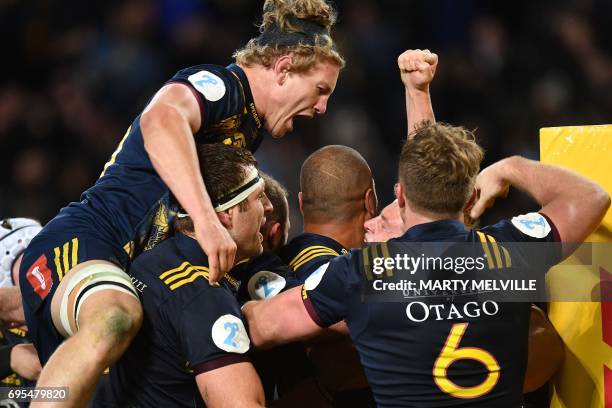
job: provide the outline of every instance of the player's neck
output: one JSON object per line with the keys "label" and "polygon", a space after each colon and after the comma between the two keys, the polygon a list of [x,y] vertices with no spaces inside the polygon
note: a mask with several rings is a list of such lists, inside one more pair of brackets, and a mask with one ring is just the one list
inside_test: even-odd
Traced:
{"label": "player's neck", "polygon": [[347,249],[357,248],[361,247],[363,243],[364,231],[363,225],[355,222],[335,223],[325,223],[321,224],[304,221],[304,225],[303,232],[312,233],[328,237],[336,241]]}
{"label": "player's neck", "polygon": [[249,67],[241,65],[239,65],[247,77],[255,105],[257,113],[261,119],[265,119],[267,111],[269,86],[265,86],[273,79],[269,76],[273,74],[273,71],[256,64]]}

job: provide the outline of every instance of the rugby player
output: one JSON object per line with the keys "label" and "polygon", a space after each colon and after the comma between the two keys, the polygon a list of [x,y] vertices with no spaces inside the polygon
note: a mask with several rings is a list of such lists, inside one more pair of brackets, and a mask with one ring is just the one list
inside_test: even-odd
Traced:
{"label": "rugby player", "polygon": [[[360,248],[364,239],[364,222],[376,215],[377,199],[371,171],[365,159],[353,149],[343,146],[327,146],[315,152],[307,158],[301,169],[299,203],[304,225],[304,232],[296,237],[285,247],[281,249],[280,255],[295,273],[296,278],[302,283],[321,265],[352,248]],[[326,389],[335,406],[368,406],[374,404],[352,344],[349,339],[337,339],[323,344],[314,344],[310,350],[310,356],[315,366],[319,381]],[[434,120],[429,91],[429,86],[435,74],[438,58],[428,50],[407,50],[398,57],[398,66],[405,89],[408,127],[410,131],[415,123],[425,120]]]}
{"label": "rugby player", "polygon": [[[104,403],[94,400],[94,406],[169,407],[194,407],[202,398],[208,407],[263,406],[264,399],[260,381],[247,355],[250,344],[236,297],[240,282],[230,273],[217,283],[210,282],[208,259],[195,239],[192,219],[184,213],[176,222],[176,234],[135,259],[130,271],[144,308],[144,321],[141,329],[126,352],[110,370],[110,393],[106,389]],[[251,153],[246,150],[220,144],[200,146],[199,159],[217,215],[237,245],[237,262],[261,254],[263,237],[260,231],[272,207],[264,191],[264,182],[257,172],[256,162]]]}
{"label": "rugby player", "polygon": [[[537,306],[532,304],[530,318],[528,344],[528,356],[523,387],[525,393],[534,391],[545,385],[559,368],[564,356],[563,342],[544,311]],[[364,225],[366,232],[366,242],[373,243],[387,241],[401,236],[405,230],[401,216],[398,200],[394,200],[391,204],[386,206],[377,217],[367,221]]]}
{"label": "rugby player", "polygon": [[[330,33],[337,14],[325,0],[267,0],[264,4],[261,34],[234,53],[236,63],[229,66],[201,65],[181,70],[162,87],[128,129],[95,185],[83,194],[80,202],[70,204],[45,226],[25,253],[20,274],[25,316],[33,341],[45,366],[37,383],[39,387],[64,386],[70,389],[68,401],[57,406],[77,406],[88,400],[101,373],[122,354],[137,331],[142,321],[142,310],[136,290],[125,272],[134,252],[135,232],[149,210],[169,189],[193,220],[196,239],[209,256],[210,278],[215,283],[234,264],[235,244],[216,216],[201,175],[195,145],[220,142],[255,151],[260,143],[264,129],[277,139],[292,130],[295,118],[310,118],[325,112],[344,61],[336,49]],[[33,402],[32,407],[45,405]]]}
{"label": "rugby player", "polygon": [[[356,346],[378,406],[421,406],[520,407],[527,354],[527,342],[530,305],[525,303],[497,303],[484,314],[452,314],[453,296],[423,300],[429,312],[415,318],[409,311],[410,304],[386,302],[364,303],[361,299],[363,286],[367,284],[360,265],[364,256],[375,249],[369,247],[334,259],[317,270],[302,287],[289,290],[269,300],[248,303],[243,307],[254,346],[288,341],[305,336],[344,319]],[[575,243],[583,241],[599,224],[610,204],[610,196],[595,183],[569,170],[536,162],[516,156],[497,162],[477,175],[483,154],[470,132],[461,128],[440,124],[432,124],[418,130],[401,150],[397,198],[406,232],[394,242],[464,242],[481,244],[483,253],[501,251],[499,242],[563,242],[563,255],[567,255]],[[470,215],[476,219],[496,198],[507,194],[510,185],[530,194],[542,207],[539,212],[521,215],[475,231],[467,230],[462,221],[464,208],[471,208]],[[518,249],[506,258],[489,255],[490,269],[506,270],[510,265],[527,267],[532,261],[549,265],[559,260],[558,256],[545,259],[526,259],[522,250]],[[442,310],[439,318],[434,310]]]}
{"label": "rugby player", "polygon": [[[273,211],[266,215],[266,221],[261,230],[263,238],[262,244],[264,252],[260,255],[239,263],[230,271],[230,275],[240,281],[237,297],[240,305],[250,300],[259,300],[274,296],[287,289],[301,284],[293,275],[289,268],[277,255],[275,251],[287,243],[288,233],[290,227],[287,191],[278,181],[266,174],[259,172],[265,182],[265,192],[273,207]],[[298,397],[301,403],[306,403],[304,392],[296,392],[296,385],[302,378],[301,373],[311,371],[311,365],[305,355],[301,346],[296,344],[292,344],[274,348],[270,350],[258,350],[251,355],[253,363],[261,380],[267,401],[280,398],[283,404],[288,404],[288,392]]]}
{"label": "rugby player", "polygon": [[[364,237],[363,223],[376,215],[377,199],[371,170],[365,159],[356,151],[348,146],[332,145],[317,150],[304,161],[300,175],[300,189],[298,200],[303,219],[304,232],[293,238],[279,253],[301,284],[321,265],[342,254],[347,253],[349,249],[362,247]],[[309,354],[318,381],[324,389],[325,393],[335,406],[341,406],[346,403],[355,406],[367,406],[371,398],[363,372],[360,367],[356,353],[349,338],[337,339],[313,345]],[[303,373],[293,373],[306,379],[311,375],[307,366],[302,365]],[[295,351],[295,359],[301,354]]]}
{"label": "rugby player", "polygon": [[266,216],[266,221],[260,231],[263,237],[263,253],[255,257],[240,262],[231,270],[231,274],[241,282],[238,294],[238,300],[241,305],[250,300],[259,300],[276,295],[290,285],[290,287],[298,286],[300,283],[292,277],[286,264],[274,252],[287,243],[289,228],[290,228],[289,209],[287,198],[287,190],[274,178],[260,171],[261,176],[265,182],[265,192],[272,205],[273,211]]}

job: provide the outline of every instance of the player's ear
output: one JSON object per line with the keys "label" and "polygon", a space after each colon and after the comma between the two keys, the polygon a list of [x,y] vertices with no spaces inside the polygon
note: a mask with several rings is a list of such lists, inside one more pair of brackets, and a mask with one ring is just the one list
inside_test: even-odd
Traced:
{"label": "player's ear", "polygon": [[281,230],[281,226],[279,222],[274,222],[270,227],[268,233],[268,238],[267,240],[269,249],[274,250],[281,246],[282,240],[282,236],[283,232]]}
{"label": "player's ear", "polygon": [[371,217],[375,217],[376,215],[377,203],[377,199],[375,191],[371,188],[368,188],[365,193],[365,208],[367,212]]}
{"label": "player's ear", "polygon": [[292,55],[283,55],[276,60],[274,64],[274,68],[275,78],[277,84],[282,85],[286,80],[288,75],[292,68]]}
{"label": "player's ear", "polygon": [[[231,208],[230,210],[226,210],[221,212],[218,212],[217,215],[221,223],[224,227],[228,229],[232,227],[232,217],[230,212]],[[236,207],[231,207],[234,208]]]}
{"label": "player's ear", "polygon": [[304,216],[303,205],[302,193],[301,190],[298,194],[298,199],[299,209],[302,216]]}
{"label": "player's ear", "polygon": [[477,200],[478,197],[476,189],[473,189],[472,193],[469,199],[464,207],[463,212],[465,214],[470,214],[472,208],[475,204]]}
{"label": "player's ear", "polygon": [[406,205],[406,199],[404,191],[402,186],[401,183],[396,183],[394,187],[394,189],[395,195],[398,201],[398,204],[400,208],[404,208]]}

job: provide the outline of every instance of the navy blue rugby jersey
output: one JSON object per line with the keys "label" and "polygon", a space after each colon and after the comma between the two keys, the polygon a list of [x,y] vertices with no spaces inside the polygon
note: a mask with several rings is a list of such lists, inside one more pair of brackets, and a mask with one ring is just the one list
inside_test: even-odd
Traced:
{"label": "navy blue rugby jersey", "polygon": [[[293,287],[301,285],[285,263],[274,252],[264,252],[258,256],[239,263],[230,271],[231,275],[241,283],[237,295],[238,301],[241,306],[248,301],[267,299]],[[273,400],[277,395],[282,397],[285,392],[310,374],[312,370],[303,346],[300,342],[273,348],[269,350],[258,350],[250,356],[261,380],[267,400]]]}
{"label": "navy blue rugby jersey", "polygon": [[[530,303],[485,301],[479,302],[458,302],[455,296],[412,298],[394,302],[364,302],[362,296],[369,277],[362,270],[364,262],[385,251],[384,244],[375,244],[334,259],[320,268],[306,280],[302,295],[309,314],[320,325],[325,327],[344,319],[347,324],[378,406],[383,407],[520,407],[522,403],[522,387],[527,358],[527,343],[530,309]],[[390,242],[461,242],[471,243],[487,261],[485,272],[498,270],[511,275],[513,268],[531,265],[532,260],[519,248],[514,252],[503,247],[500,243],[521,242],[558,242],[559,238],[554,225],[538,212],[508,219],[473,232],[458,221],[444,220],[413,226],[401,237]],[[558,261],[558,255],[549,257],[541,263],[544,268]]]}
{"label": "navy blue rugby jersey", "polygon": [[195,239],[179,233],[136,258],[130,269],[133,283],[139,292],[144,312],[143,326],[127,351],[115,365],[110,368],[109,389],[99,390],[98,406],[162,407],[194,407],[202,403],[195,379],[198,374],[236,363],[250,361],[247,353],[250,348],[250,342],[236,296],[240,283],[228,273],[218,284],[208,284],[208,260]]}
{"label": "navy blue rugby jersey", "polygon": [[281,248],[279,254],[281,258],[295,274],[296,278],[303,283],[315,270],[335,257],[349,252],[342,245],[333,239],[326,236],[305,232],[293,238],[288,244]]}
{"label": "navy blue rugby jersey", "polygon": [[297,281],[287,265],[273,252],[266,251],[256,257],[248,259],[238,263],[231,271],[230,274],[241,283],[237,295],[238,300],[241,305],[251,300],[262,300],[275,296],[281,292],[294,287],[298,286],[302,283]]}
{"label": "navy blue rugby jersey", "polygon": [[[80,202],[70,204],[61,210],[57,218],[64,218],[60,223],[71,220],[71,227],[78,231],[89,231],[94,230],[110,243],[129,249],[138,225],[142,223],[147,213],[166,192],[167,188],[156,172],[144,148],[139,115],[133,122],[108,162],[95,185],[83,193]],[[202,118],[202,126],[194,136],[197,143],[225,143],[255,151],[261,142],[261,122],[256,112],[247,77],[241,68],[234,64],[227,67],[212,65],[200,65],[181,70],[167,83],[183,83],[191,89],[199,102]]]}

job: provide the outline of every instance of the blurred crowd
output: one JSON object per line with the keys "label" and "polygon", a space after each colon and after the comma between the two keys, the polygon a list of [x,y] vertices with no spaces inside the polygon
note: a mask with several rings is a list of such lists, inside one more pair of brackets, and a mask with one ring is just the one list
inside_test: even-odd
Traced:
{"label": "blurred crowd", "polygon": [[[406,132],[404,93],[397,68],[397,56],[407,48],[426,48],[439,54],[440,62],[431,90],[437,119],[473,129],[487,152],[486,164],[513,153],[538,159],[538,132],[540,127],[612,123],[612,3],[608,0],[555,0],[499,2],[480,0],[336,0],[339,18],[334,36],[348,62],[325,115],[317,120],[297,123],[295,132],[282,140],[265,140],[257,155],[262,168],[284,183],[290,191],[290,204],[296,210],[300,166],[306,156],[324,144],[344,144],[356,148],[365,156],[374,171],[381,207],[392,199],[396,159]],[[2,54],[0,85],[0,216],[32,216],[46,223],[66,203],[78,200],[81,192],[94,183],[128,126],[157,89],[180,68],[205,63],[228,65],[232,52],[258,33],[255,26],[264,1],[242,0],[182,0],[34,1],[0,0],[0,39]],[[485,222],[535,207],[529,199],[516,193],[486,216]],[[294,217],[292,235],[301,231],[300,217]]]}

